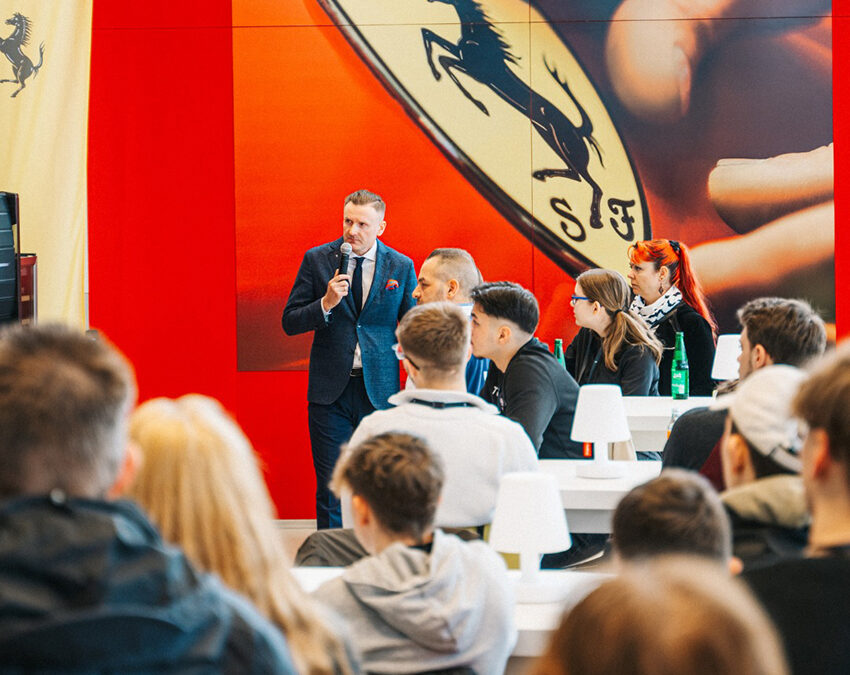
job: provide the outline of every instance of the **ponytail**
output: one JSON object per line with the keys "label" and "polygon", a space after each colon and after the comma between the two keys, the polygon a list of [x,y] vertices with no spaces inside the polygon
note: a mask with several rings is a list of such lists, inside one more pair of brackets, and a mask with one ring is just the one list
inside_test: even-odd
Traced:
{"label": "ponytail", "polygon": [[632,262],[651,262],[657,270],[662,266],[667,267],[670,273],[671,283],[677,286],[681,293],[684,301],[701,315],[709,324],[715,337],[717,332],[717,324],[708,306],[707,300],[700,284],[693,270],[689,249],[685,244],[675,240],[655,239],[637,242],[629,248],[629,257]]}
{"label": "ponytail", "polygon": [[625,344],[637,345],[650,350],[655,358],[656,363],[660,362],[663,346],[642,318],[629,308],[630,290],[625,278],[618,272],[604,269],[592,269],[581,274],[577,279],[585,295],[593,302],[598,302],[612,320],[602,342],[602,348],[605,366],[614,372],[617,368],[616,357]]}

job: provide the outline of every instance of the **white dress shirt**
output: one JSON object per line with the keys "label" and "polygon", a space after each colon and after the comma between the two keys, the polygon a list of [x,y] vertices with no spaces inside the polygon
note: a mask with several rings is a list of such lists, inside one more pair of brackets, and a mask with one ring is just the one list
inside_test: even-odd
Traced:
{"label": "white dress shirt", "polygon": [[[377,238],[372,247],[363,255],[363,261],[361,269],[362,277],[362,299],[365,306],[375,274],[376,264]],[[352,368],[362,368],[361,350],[358,342],[355,347]],[[353,275],[356,265],[356,254],[351,254],[349,260],[347,274]],[[330,311],[325,312],[323,307],[326,322],[330,314]]]}

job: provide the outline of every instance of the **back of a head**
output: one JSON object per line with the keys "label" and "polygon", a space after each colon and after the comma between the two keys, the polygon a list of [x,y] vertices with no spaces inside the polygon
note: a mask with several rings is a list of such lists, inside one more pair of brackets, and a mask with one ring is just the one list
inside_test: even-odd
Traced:
{"label": "back of a head", "polygon": [[58,324],[4,329],[0,335],[0,467],[0,499],[29,494],[45,494],[57,488],[70,496],[102,497],[117,478],[126,445],[126,418],[135,396],[135,385],[130,366],[117,350],[101,339],[93,339],[78,331]]}
{"label": "back of a head", "polygon": [[702,556],[726,564],[731,556],[731,529],[728,516],[718,494],[707,480],[698,474],[680,469],[667,469],[657,478],[633,489],[620,501],[614,513],[612,523],[612,544],[619,558],[624,562],[668,554],[685,554]]}
{"label": "back of a head", "polygon": [[404,433],[392,432],[371,437],[356,446],[346,449],[336,466],[332,484],[338,495],[344,485],[367,502],[384,529],[393,535],[409,535],[418,540],[432,527],[444,480],[444,471],[440,458],[431,451],[423,439]]}
{"label": "back of a head", "polygon": [[616,578],[601,585],[567,614],[551,639],[549,647],[536,669],[536,675],[562,673],[566,675],[724,675],[782,675],[788,672],[779,638],[770,622],[743,584],[730,576],[719,566],[697,558],[673,556],[632,566]]}
{"label": "back of a head", "polygon": [[[159,527],[166,539],[181,546],[193,561],[204,569],[216,572],[230,585],[241,585],[248,570],[243,568],[253,557],[257,543],[250,537],[258,523],[270,522],[273,515],[271,502],[250,443],[238,426],[216,400],[200,395],[188,395],[178,399],[156,398],[141,404],[131,417],[130,437],[142,451],[142,462],[128,495],[140,503]],[[246,560],[242,560],[242,551],[253,551]]]}
{"label": "back of a head", "polygon": [[338,638],[324,625],[284,564],[285,552],[273,522],[275,512],[250,441],[217,400],[201,395],[187,395],[178,399],[156,398],[141,404],[131,417],[130,436],[142,452],[141,466],[127,496],[136,500],[147,512],[167,540],[181,547],[192,562],[205,571],[215,573],[231,588],[247,596],[257,608],[286,634],[295,662],[303,672],[333,672],[336,666],[349,673],[348,659]]}
{"label": "back of a head", "polygon": [[461,248],[439,248],[432,251],[425,260],[435,259],[438,263],[438,274],[443,281],[454,279],[458,282],[460,299],[468,299],[473,288],[482,283],[482,277],[471,254]]}
{"label": "back of a head", "polygon": [[506,281],[484,283],[474,288],[471,294],[472,301],[480,306],[481,310],[488,316],[509,321],[516,325],[520,330],[530,335],[534,333],[539,321],[539,309],[537,301],[532,293],[518,284]]}
{"label": "back of a head", "polygon": [[435,302],[417,306],[408,311],[402,319],[397,330],[398,339],[404,353],[409,355],[422,370],[434,370],[446,373],[460,370],[466,362],[469,348],[469,320],[461,309],[449,302]]}
{"label": "back of a head", "polygon": [[807,424],[810,429],[821,429],[825,432],[829,442],[828,447],[830,456],[844,467],[846,475],[848,492],[850,492],[850,412],[850,342],[845,341],[836,351],[815,364],[810,375],[801,385],[792,404],[793,412]]}
{"label": "back of a head", "polygon": [[773,297],[762,297],[749,301],[738,310],[737,315],[739,323],[747,332],[747,337],[751,345],[761,344],[774,363],[801,366],[809,360],[823,354],[827,339],[824,321],[805,300]]}

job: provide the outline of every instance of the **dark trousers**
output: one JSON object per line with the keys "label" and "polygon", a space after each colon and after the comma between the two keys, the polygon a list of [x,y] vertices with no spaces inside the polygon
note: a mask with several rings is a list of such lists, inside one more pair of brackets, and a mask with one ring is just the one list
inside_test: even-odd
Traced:
{"label": "dark trousers", "polygon": [[327,405],[308,403],[308,421],[314,467],[317,481],[316,496],[317,529],[337,528],[342,526],[340,503],[328,487],[342,445],[347,443],[362,418],[375,410],[366,392],[364,380],[362,375],[352,376],[339,398],[332,403]]}

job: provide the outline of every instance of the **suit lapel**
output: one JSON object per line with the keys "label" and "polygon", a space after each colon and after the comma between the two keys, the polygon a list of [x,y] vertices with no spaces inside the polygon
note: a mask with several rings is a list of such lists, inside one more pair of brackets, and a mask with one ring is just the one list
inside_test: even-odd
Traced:
{"label": "suit lapel", "polygon": [[389,256],[387,256],[382,243],[379,239],[376,252],[375,271],[371,286],[362,311],[366,310],[377,296],[381,289],[386,284],[388,277]]}

